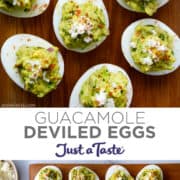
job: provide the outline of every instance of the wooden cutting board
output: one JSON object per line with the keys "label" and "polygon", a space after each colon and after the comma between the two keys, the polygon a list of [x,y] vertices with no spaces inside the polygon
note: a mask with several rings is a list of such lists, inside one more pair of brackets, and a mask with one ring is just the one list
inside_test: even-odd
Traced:
{"label": "wooden cutting board", "polygon": [[[136,20],[143,18],[147,18],[148,16],[144,14],[131,12],[123,8],[114,0],[104,0],[104,2],[108,11],[110,22],[110,35],[103,44],[93,51],[88,53],[82,54],[72,52],[67,50],[60,45],[55,36],[52,25],[52,16],[57,0],[51,0],[50,5],[46,12],[40,16],[34,18],[26,19],[13,18],[0,14],[0,48],[6,39],[15,34],[22,33],[27,33],[34,34],[43,38],[58,46],[64,58],[65,64],[65,75],[62,82],[61,82],[56,90],[49,94],[44,98],[37,98],[29,93],[26,92],[19,88],[8,76],[0,63],[0,82],[3,87],[1,89],[0,106],[5,107],[64,107],[68,106],[69,98],[72,90],[76,82],[85,71],[94,65],[102,63],[111,63],[120,66],[126,70],[130,77],[133,83],[134,95],[132,103],[132,107],[180,107],[180,80],[179,76],[180,72],[180,68],[172,74],[160,77],[153,77],[144,75],[138,72],[129,66],[124,57],[121,50],[120,45],[121,36],[123,32],[128,25]],[[152,17],[162,21],[172,28],[180,36],[180,0],[170,0],[167,5],[159,9],[157,13]]]}
{"label": "wooden cutting board", "polygon": [[[180,180],[180,164],[160,164],[159,166],[162,168],[164,176],[164,180]],[[100,180],[104,180],[105,178],[105,174],[107,170],[111,165],[109,164],[87,164],[81,166],[85,166],[91,169],[96,172],[100,179]],[[63,174],[63,178],[64,180],[68,180],[68,173],[72,167],[79,166],[79,164],[53,164],[56,166],[60,168]],[[126,165],[122,165],[127,168],[133,177],[136,177],[137,173],[146,165],[143,164],[130,164]],[[30,180],[34,180],[34,178],[40,169],[49,164],[32,164],[31,166],[30,164],[29,170]]]}

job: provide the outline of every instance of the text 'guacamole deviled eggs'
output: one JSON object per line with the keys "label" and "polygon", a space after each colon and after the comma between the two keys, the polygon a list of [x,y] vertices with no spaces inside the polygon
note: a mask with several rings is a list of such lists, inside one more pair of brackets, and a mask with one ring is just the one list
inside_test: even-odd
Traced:
{"label": "text 'guacamole deviled eggs'", "polygon": [[156,165],[147,165],[149,166],[145,166],[138,174],[136,178],[136,180],[163,180],[163,173],[160,167]]}
{"label": "text 'guacamole deviled eggs'", "polygon": [[78,52],[83,53],[90,51],[94,49],[104,41],[109,34],[109,22],[108,15],[106,9],[102,0],[60,0],[57,4],[54,12],[53,21],[54,30],[57,38],[64,47],[70,50]]}
{"label": "text 'guacamole deviled eggs'", "polygon": [[122,36],[122,40],[121,44],[123,53],[125,57],[129,64],[137,70],[143,73],[150,75],[161,75],[168,74],[176,70],[180,65],[180,40],[178,36],[166,25],[158,20],[152,19],[143,19],[135,22],[128,26],[124,32]]}
{"label": "text 'guacamole deviled eggs'", "polygon": [[118,165],[114,165],[110,167],[107,171],[105,176],[105,180],[134,180],[134,178],[133,178],[125,167]]}
{"label": "text 'guacamole deviled eggs'", "polygon": [[69,176],[68,180],[99,180],[99,178],[97,174],[95,172],[88,168],[83,166],[77,166],[70,170],[69,175]]}
{"label": "text 'guacamole deviled eggs'", "polygon": [[37,16],[43,13],[47,8],[50,2],[50,0],[0,0],[0,12],[1,12],[7,15],[17,17],[25,18]]}
{"label": "text 'guacamole deviled eggs'", "polygon": [[57,167],[55,166],[46,166],[41,169],[40,170],[35,177],[34,180],[62,180],[63,178],[61,170]]}
{"label": "text 'guacamole deviled eggs'", "polygon": [[118,3],[123,7],[131,11],[139,12],[141,13],[145,13],[149,15],[150,16],[152,16],[157,10],[159,8],[163,6],[167,3],[168,3],[169,0],[117,0]]}
{"label": "text 'guacamole deviled eggs'", "polygon": [[85,73],[83,74],[76,84],[71,94],[69,105],[71,107],[126,107],[130,106],[132,99],[133,92],[132,87],[131,81],[127,74],[124,70],[117,66],[110,64],[101,64],[95,66],[91,68]]}
{"label": "text 'guacamole deviled eggs'", "polygon": [[45,40],[40,38],[33,35],[25,34],[20,34],[11,37],[5,42],[1,50],[1,58],[3,66],[5,70],[11,79],[20,87],[29,92],[30,92],[38,97],[44,97],[46,94],[55,89],[60,82],[63,76],[64,72],[64,62],[62,57],[59,52],[57,47],[55,47]]}

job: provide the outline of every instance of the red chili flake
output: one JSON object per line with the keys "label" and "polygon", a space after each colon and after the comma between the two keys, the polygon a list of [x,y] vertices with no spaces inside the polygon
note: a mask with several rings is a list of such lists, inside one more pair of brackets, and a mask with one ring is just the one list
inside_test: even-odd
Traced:
{"label": "red chili flake", "polygon": [[103,28],[105,26],[103,24],[99,24],[98,26],[99,28]]}
{"label": "red chili flake", "polygon": [[111,92],[109,92],[109,96],[112,97],[113,95],[113,93]]}
{"label": "red chili flake", "polygon": [[50,70],[53,70],[55,68],[55,64],[51,64],[50,66]]}
{"label": "red chili flake", "polygon": [[75,13],[78,17],[81,13],[81,10],[79,9],[78,10],[77,9]]}

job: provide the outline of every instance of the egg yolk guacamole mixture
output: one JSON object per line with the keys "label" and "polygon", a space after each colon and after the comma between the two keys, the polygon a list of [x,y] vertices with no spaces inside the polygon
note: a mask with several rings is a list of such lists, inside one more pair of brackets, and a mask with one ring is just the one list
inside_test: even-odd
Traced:
{"label": "egg yolk guacamole mixture", "polygon": [[126,76],[121,72],[111,72],[106,68],[108,67],[104,66],[98,70],[91,75],[90,76],[84,83],[82,86],[80,93],[80,100],[82,105],[86,107],[126,107],[127,103],[127,90],[128,80]]}
{"label": "egg yolk guacamole mixture", "polygon": [[140,177],[139,176],[138,180],[162,180],[161,174],[159,170],[155,169],[147,169],[149,170],[144,170],[144,171]]}
{"label": "egg yolk guacamole mixture", "polygon": [[27,11],[31,9],[32,8],[32,4],[33,4],[35,0],[0,0],[0,8],[8,11],[8,10],[10,11],[15,8],[20,8],[25,10],[23,11]]}
{"label": "egg yolk guacamole mixture", "polygon": [[96,180],[96,176],[93,172],[86,168],[84,167],[80,167],[82,168],[74,169],[73,169],[71,173],[72,173],[71,176],[72,177],[71,180]]}
{"label": "egg yolk guacamole mixture", "polygon": [[139,24],[136,28],[132,38],[131,41],[131,54],[133,59],[135,63],[140,69],[143,72],[159,71],[164,70],[169,70],[173,69],[173,65],[175,61],[175,59],[173,51],[173,38],[165,31],[159,27],[158,26],[148,25],[143,25]]}
{"label": "egg yolk guacamole mixture", "polygon": [[17,59],[15,67],[16,67],[24,83],[25,89],[26,90],[34,94],[38,97],[42,97],[54,89],[56,89],[57,85],[61,78],[59,72],[60,66],[59,68],[58,59],[58,48],[54,47],[47,49],[39,47],[31,47],[24,46],[20,47],[16,54],[17,55]]}
{"label": "egg yolk guacamole mixture", "polygon": [[119,170],[115,172],[108,180],[134,180],[134,178],[128,175],[127,175],[122,171]]}
{"label": "egg yolk guacamole mixture", "polygon": [[146,13],[147,14],[151,16],[156,12],[158,8],[158,4],[157,0],[124,0],[127,5],[134,10],[138,12]]}
{"label": "egg yolk guacamole mixture", "polygon": [[62,12],[62,17],[61,22],[59,27],[60,31],[60,34],[65,44],[68,48],[79,49],[85,49],[91,46],[92,44],[97,43],[104,39],[109,33],[108,29],[106,27],[105,17],[103,13],[103,10],[93,4],[92,2],[88,1],[85,3],[81,4],[77,4],[77,3],[73,1],[69,1],[63,5]]}
{"label": "egg yolk guacamole mixture", "polygon": [[62,180],[62,177],[60,173],[56,170],[52,168],[46,168],[42,170],[41,169],[39,176],[38,175],[38,180]]}

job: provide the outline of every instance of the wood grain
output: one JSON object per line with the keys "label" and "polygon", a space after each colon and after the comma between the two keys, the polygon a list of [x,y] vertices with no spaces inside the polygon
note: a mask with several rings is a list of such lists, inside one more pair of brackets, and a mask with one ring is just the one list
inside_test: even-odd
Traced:
{"label": "wood grain", "polygon": [[[79,54],[65,50],[58,42],[53,31],[52,22],[52,16],[55,5],[57,1],[55,0],[51,0],[50,6],[44,14],[38,17],[27,19],[17,19],[0,14],[0,47],[9,36],[19,33],[28,33],[37,35],[49,41],[55,45],[58,46],[63,55],[65,63],[65,75],[61,83],[57,89],[42,99],[39,99],[17,87],[9,78],[0,64],[0,81],[1,85],[0,96],[0,102],[1,106],[23,106],[27,107],[31,106],[40,107],[67,107],[72,89],[76,82],[85,71],[92,66],[97,64],[106,62],[118,65],[124,68],[128,73],[133,82],[134,94],[132,105],[134,107],[180,107],[180,69],[169,75],[161,77],[153,77],[144,75],[136,71],[130,67],[124,58],[120,48],[120,42],[122,33],[127,26],[132,22],[138,19],[146,17],[148,16],[128,11],[119,6],[116,0],[104,0],[106,6],[109,14],[110,22],[110,28],[111,34],[103,44],[94,51],[84,54]],[[168,25],[178,34],[180,34],[180,26],[179,22],[180,16],[179,10],[180,10],[180,0],[171,0],[168,4],[157,12],[153,18],[156,18],[164,22]]]}
{"label": "wood grain", "polygon": [[[163,171],[164,179],[165,180],[176,180],[180,179],[180,164],[163,164],[159,165]],[[91,169],[99,175],[100,180],[104,180],[105,178],[105,174],[107,170],[111,165],[105,164],[97,164],[91,165],[93,164],[88,164],[86,165],[82,165]],[[133,177],[137,177],[136,176],[141,169],[146,165],[143,164],[130,164],[126,165],[122,165],[127,168],[130,173]],[[72,167],[78,166],[80,165],[70,164],[55,164],[55,166],[59,167],[61,170],[63,174],[63,178],[64,180],[68,180],[68,173]],[[48,164],[32,164],[31,166],[30,164],[29,170],[30,180],[34,180],[34,178],[38,172],[41,168],[47,165]]]}

